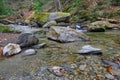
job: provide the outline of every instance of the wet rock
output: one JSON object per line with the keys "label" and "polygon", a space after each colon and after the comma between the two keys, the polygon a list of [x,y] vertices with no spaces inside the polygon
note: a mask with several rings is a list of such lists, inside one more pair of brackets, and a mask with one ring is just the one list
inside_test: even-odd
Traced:
{"label": "wet rock", "polygon": [[50,72],[57,76],[64,76],[66,72],[66,70],[62,67],[57,66],[53,66],[53,67],[47,69],[50,71]]}
{"label": "wet rock", "polygon": [[90,45],[86,45],[84,46],[79,50],[76,52],[83,55],[101,55],[102,54],[102,50],[98,48],[95,48]]}
{"label": "wet rock", "polygon": [[25,56],[34,55],[36,52],[34,49],[28,49],[26,50],[20,55]]}
{"label": "wet rock", "polygon": [[10,56],[16,54],[18,54],[21,50],[20,45],[11,43],[10,43],[4,47],[3,50],[3,55],[6,56]]}
{"label": "wet rock", "polygon": [[50,21],[46,23],[43,25],[43,28],[47,28],[51,26],[55,26],[57,24],[56,21]]}
{"label": "wet rock", "polygon": [[39,41],[37,37],[36,39],[36,36],[34,34],[30,33],[25,33],[21,34],[18,38],[17,42],[20,46],[20,47],[24,48],[22,47],[28,47],[38,44]]}
{"label": "wet rock", "polygon": [[57,26],[55,27],[51,27],[51,28],[48,34],[48,39],[49,39],[61,42],[67,42],[80,41],[84,41],[89,40],[88,36],[87,36],[83,33],[82,32],[78,32],[75,30],[68,27],[65,27]]}
{"label": "wet rock", "polygon": [[45,47],[46,43],[41,43],[43,44],[40,44],[32,46],[32,48],[39,49]]}

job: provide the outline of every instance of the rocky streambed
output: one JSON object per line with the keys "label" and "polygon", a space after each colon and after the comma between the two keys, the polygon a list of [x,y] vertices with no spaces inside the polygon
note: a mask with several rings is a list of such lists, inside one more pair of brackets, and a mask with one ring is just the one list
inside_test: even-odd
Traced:
{"label": "rocky streambed", "polygon": [[[47,39],[45,34],[43,33],[45,32],[37,32],[36,35],[39,39],[39,42],[42,43],[44,43],[43,42],[47,44],[44,48],[38,49],[34,49],[37,51],[35,55],[27,56],[21,56],[20,54],[10,57],[4,58],[0,58],[0,80],[84,80],[110,80],[108,79],[115,80],[119,80],[120,78],[120,67],[119,69],[116,65],[120,66],[120,31],[118,30],[109,30],[111,31],[101,32],[86,32],[86,33],[90,38],[90,40],[88,41],[82,41],[84,42],[79,41],[67,43],[61,43],[50,40]],[[103,54],[101,55],[82,55],[75,52],[85,45],[90,45],[94,47],[99,48],[102,50]],[[61,76],[55,75],[55,71],[51,72],[47,69],[54,66],[59,66],[65,69],[61,69],[66,71],[65,75]],[[106,64],[105,62],[104,64],[104,60],[107,60]],[[113,65],[116,64],[115,66]]]}

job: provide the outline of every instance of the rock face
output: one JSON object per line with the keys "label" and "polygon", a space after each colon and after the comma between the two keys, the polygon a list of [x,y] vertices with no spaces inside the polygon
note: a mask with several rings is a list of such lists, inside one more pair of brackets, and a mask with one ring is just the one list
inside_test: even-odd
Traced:
{"label": "rock face", "polygon": [[102,50],[98,48],[95,48],[90,45],[86,45],[82,47],[83,48],[79,50],[76,52],[84,55],[92,55],[90,54],[94,55],[97,55],[102,54]]}
{"label": "rock face", "polygon": [[3,55],[6,56],[11,56],[15,54],[18,54],[21,50],[20,46],[17,44],[10,43],[4,47],[3,50]]}
{"label": "rock face", "polygon": [[85,34],[81,32],[77,32],[76,30],[69,28],[65,27],[61,27],[60,26],[56,27],[51,27],[51,28],[48,34],[48,39],[50,39],[61,42],[70,42],[82,40],[85,41],[85,40],[89,40],[89,39]]}
{"label": "rock face", "polygon": [[20,47],[24,48],[22,47],[28,47],[38,44],[39,41],[38,38],[34,37],[36,36],[31,33],[24,33],[22,34],[18,37],[17,43],[21,46]]}

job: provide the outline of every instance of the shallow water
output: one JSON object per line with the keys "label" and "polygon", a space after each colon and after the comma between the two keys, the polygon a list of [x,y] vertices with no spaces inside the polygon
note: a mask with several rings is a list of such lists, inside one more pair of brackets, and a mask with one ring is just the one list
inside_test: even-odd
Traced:
{"label": "shallow water", "polygon": [[[36,55],[27,56],[23,57],[19,54],[9,58],[1,59],[0,62],[0,79],[6,79],[6,80],[10,78],[11,76],[15,76],[21,73],[26,72],[30,74],[30,75],[36,79],[36,77],[38,78],[39,77],[34,75],[37,73],[36,72],[43,68],[50,66],[66,66],[70,67],[73,64],[79,65],[81,61],[82,62],[86,62],[88,65],[89,66],[86,70],[88,70],[87,74],[87,76],[89,79],[91,75],[92,77],[94,74],[94,70],[89,70],[90,69],[88,68],[92,66],[93,68],[96,63],[100,64],[99,67],[95,68],[96,71],[103,76],[107,72],[103,72],[103,73],[99,71],[100,67],[104,68],[101,63],[101,59],[115,59],[116,57],[120,57],[120,30],[111,30],[113,31],[99,32],[87,32],[86,34],[90,37],[90,41],[83,42],[79,41],[70,43],[60,43],[48,40],[44,35],[37,34],[37,38],[38,36],[41,44],[43,42],[47,43],[47,46],[44,48],[40,49],[36,49],[37,52]],[[74,53],[83,46],[88,44],[93,46],[94,47],[99,48],[103,50],[103,55],[99,56],[85,56],[77,54]],[[77,74],[72,75],[75,79],[79,79],[81,76],[81,78],[85,79],[86,75],[84,75],[78,76],[81,74],[75,73]],[[41,78],[37,80],[47,80],[42,78]],[[46,77],[44,74],[42,77]],[[102,77],[101,79],[106,79]],[[52,80],[57,80],[56,78]],[[50,77],[47,78],[47,79],[48,80]],[[90,76],[88,76],[89,73]],[[70,74],[69,78],[71,76]],[[93,74],[91,74],[92,72]],[[49,74],[48,76],[50,76]],[[62,80],[61,78],[60,80]]]}

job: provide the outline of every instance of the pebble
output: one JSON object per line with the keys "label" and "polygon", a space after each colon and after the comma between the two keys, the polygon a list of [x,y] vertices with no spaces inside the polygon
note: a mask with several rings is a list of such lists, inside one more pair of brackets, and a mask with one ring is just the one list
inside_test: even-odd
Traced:
{"label": "pebble", "polygon": [[79,66],[80,71],[81,70],[85,70],[85,69],[87,65],[85,64],[83,64]]}

